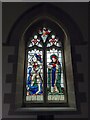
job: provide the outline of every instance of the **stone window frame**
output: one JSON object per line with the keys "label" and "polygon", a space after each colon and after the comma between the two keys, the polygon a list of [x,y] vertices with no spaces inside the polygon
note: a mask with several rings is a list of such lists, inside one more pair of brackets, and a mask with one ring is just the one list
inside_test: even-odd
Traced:
{"label": "stone window frame", "polygon": [[[38,111],[42,112],[40,111],[76,111],[76,106],[75,93],[74,84],[73,71],[72,62],[71,53],[70,38],[67,28],[59,21],[55,21],[55,20],[50,18],[50,17],[45,16],[43,17],[41,17],[35,20],[34,22],[45,17],[46,18],[51,20],[52,21],[56,22],[62,29],[64,31],[66,38],[65,36],[64,45],[65,66],[66,70],[65,72],[66,72],[67,85],[67,89],[68,97],[67,95],[68,102],[68,106],[63,106],[61,105],[60,107],[56,107],[54,106],[52,110],[52,107],[48,106],[50,107],[46,106],[48,107],[40,107],[39,105],[35,107],[36,106],[32,107],[26,107],[23,101],[23,95],[24,89],[23,91],[24,83],[23,85],[24,73],[25,75],[24,71],[25,63],[24,65],[25,60],[24,62],[25,58],[24,60],[25,56],[25,42],[23,38],[23,36],[25,32],[25,30],[20,40],[19,41],[18,59],[17,69],[17,73],[16,88],[16,103],[15,105],[17,109],[16,109],[17,111],[21,110],[19,111],[23,110],[28,111],[26,110],[32,111],[33,111],[33,112],[38,110]],[[28,26],[29,28],[32,23]],[[20,54],[21,53],[23,54]]]}

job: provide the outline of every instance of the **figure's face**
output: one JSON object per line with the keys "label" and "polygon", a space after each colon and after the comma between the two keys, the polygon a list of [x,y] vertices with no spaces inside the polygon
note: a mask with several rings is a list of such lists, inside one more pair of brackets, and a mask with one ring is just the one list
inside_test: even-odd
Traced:
{"label": "figure's face", "polygon": [[56,62],[56,58],[52,58],[52,61],[55,62]]}
{"label": "figure's face", "polygon": [[52,35],[52,39],[56,38],[55,37],[55,35]]}
{"label": "figure's face", "polygon": [[37,35],[36,36],[35,34],[34,39],[37,39]]}

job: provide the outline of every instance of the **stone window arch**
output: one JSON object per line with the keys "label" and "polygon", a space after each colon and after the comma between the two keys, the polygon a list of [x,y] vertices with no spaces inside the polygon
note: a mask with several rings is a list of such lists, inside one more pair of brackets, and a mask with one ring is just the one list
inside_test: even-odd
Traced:
{"label": "stone window arch", "polygon": [[[9,42],[10,45],[14,45],[16,48],[15,47],[16,61],[17,61],[15,64],[16,77],[15,90],[14,94],[15,102],[13,106],[11,103],[11,106],[13,109],[16,108],[16,110],[35,111],[39,110],[40,111],[59,111],[76,110],[76,106],[75,93],[74,84],[73,71],[72,64],[71,49],[70,42],[72,37],[71,36],[70,30],[67,29],[69,29],[68,22],[68,18],[66,14],[61,10],[60,11],[62,12],[58,13],[57,11],[59,11],[53,6],[49,4],[43,4],[41,5],[36,7],[29,10],[23,14],[15,24],[15,25],[12,29],[12,31],[9,37],[10,38],[8,42]],[[65,78],[65,98],[66,98],[64,102],[62,101],[61,103],[60,101],[55,103],[54,100],[51,104],[47,102],[46,103],[47,99],[46,93],[47,93],[46,87],[45,89],[46,84],[44,84],[44,91],[46,91],[44,97],[44,102],[40,103],[30,103],[30,100],[27,104],[25,101],[26,78],[25,80],[26,72],[26,47],[30,37],[34,36],[37,33],[33,33],[37,31],[38,31],[40,27],[44,27],[48,28],[52,31],[54,31],[55,35],[60,36],[59,38],[63,41],[62,47],[63,51],[63,64],[65,69],[63,69],[63,74]],[[44,78],[46,75],[47,74],[46,67],[46,63],[44,62]],[[45,58],[47,54],[45,53],[44,54],[44,60],[45,62]],[[52,10],[54,10],[53,14],[52,15]],[[46,83],[47,81],[47,79],[45,78]],[[46,9],[47,7],[47,11]],[[70,18],[69,20],[71,20]],[[45,50],[43,51],[45,52]],[[14,108],[12,107],[14,106]],[[52,108],[53,106],[53,110]]]}
{"label": "stone window arch", "polygon": [[[29,50],[33,50],[36,49],[36,51],[34,51],[34,55],[37,51],[37,50],[41,50],[43,52],[42,57],[43,55],[43,69],[43,86],[44,90],[43,88],[44,95],[43,93],[43,98],[40,98],[38,99],[43,99],[41,101],[41,108],[43,106],[48,106],[52,107],[59,106],[59,107],[64,106],[72,106],[74,109],[75,105],[74,87],[73,76],[72,63],[71,56],[70,43],[70,39],[69,35],[67,31],[67,29],[64,29],[63,24],[56,21],[55,21],[49,17],[45,16],[46,17],[41,17],[37,19],[28,26],[23,33],[22,37],[19,43],[18,63],[17,74],[17,78],[20,82],[23,78],[23,88],[22,88],[24,92],[23,103],[24,106],[27,107],[34,106],[38,107],[39,106],[38,102],[40,102],[39,100],[36,101],[38,98],[38,96],[36,97],[35,95],[31,97],[30,96],[30,95],[26,97],[26,101],[25,98],[26,95],[25,91],[26,87],[25,81],[26,83],[26,67],[27,61],[26,54],[27,49],[30,52]],[[41,46],[33,44],[28,43],[28,40],[30,43],[30,39],[34,40],[32,36],[35,36],[37,34],[39,35],[38,31],[41,26],[46,26],[44,27],[50,28],[50,32],[52,29],[52,33],[50,37],[56,32],[57,36],[60,40],[57,41],[62,43],[62,48],[61,46],[57,47],[59,46],[54,47],[54,44],[51,50],[56,51],[52,49],[54,48],[58,49],[59,52],[59,48],[62,52],[62,56],[63,68],[63,74],[65,93],[64,98],[60,98],[60,100],[59,98],[59,94],[57,98],[60,101],[56,100],[55,102],[56,96],[51,96],[51,99],[47,94],[47,90],[46,88],[48,83],[47,83],[48,81],[46,80],[48,76],[47,75],[46,68],[47,70],[46,63],[47,55],[47,51],[51,49],[44,46],[47,45],[45,44],[43,44],[43,46],[41,42]],[[49,104],[51,103],[46,101],[48,101],[48,96],[52,104]],[[27,43],[29,45],[31,45],[31,47],[27,47]],[[18,89],[20,89],[20,87],[18,84]],[[47,42],[47,44],[48,46],[49,42]],[[74,101],[71,101],[71,97],[72,99]],[[60,95],[62,97],[64,96],[62,95]],[[48,41],[50,39],[49,37]],[[43,40],[42,38],[41,40]],[[45,43],[44,41],[43,43]],[[31,100],[31,104],[30,102]],[[53,32],[54,30],[54,33]],[[40,36],[39,37],[40,39]],[[38,47],[40,48],[37,48]],[[18,99],[18,96],[17,97]],[[35,104],[36,103],[38,104]]]}

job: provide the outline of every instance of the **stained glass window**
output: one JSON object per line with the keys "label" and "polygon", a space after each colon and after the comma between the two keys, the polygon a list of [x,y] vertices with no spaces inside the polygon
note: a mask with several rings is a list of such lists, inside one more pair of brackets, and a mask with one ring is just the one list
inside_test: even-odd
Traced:
{"label": "stained glass window", "polygon": [[61,45],[61,41],[59,44],[58,39],[55,38],[55,35],[51,35],[51,39],[49,39],[49,44],[48,42],[47,47],[49,47],[53,45],[60,47]]}
{"label": "stained glass window", "polygon": [[[35,35],[30,37],[30,39],[27,45],[26,56],[26,65],[27,69],[26,76],[26,101],[33,102],[44,102],[44,98],[46,93],[47,102],[54,102],[59,101],[61,102],[65,100],[65,87],[64,72],[63,74],[64,68],[64,64],[62,42],[59,37],[58,39],[57,33],[53,34],[51,29],[44,27],[37,30]],[[45,85],[44,85],[45,83],[47,88],[45,90]]]}
{"label": "stained glass window", "polygon": [[48,101],[59,101],[64,100],[64,90],[63,92],[64,88],[63,75],[62,57],[62,52],[61,50],[53,49],[55,48],[51,49],[48,51],[47,52],[47,82],[48,96]]}
{"label": "stained glass window", "polygon": [[27,83],[26,81],[27,95],[26,100],[33,101],[43,101],[43,66],[42,55],[42,51],[35,49],[34,50],[28,51],[27,67]]}
{"label": "stained glass window", "polygon": [[39,47],[42,47],[41,43],[40,45],[40,40],[39,40],[37,35],[34,35],[33,40],[32,38],[30,45],[29,43],[29,47],[31,47],[35,45]]}

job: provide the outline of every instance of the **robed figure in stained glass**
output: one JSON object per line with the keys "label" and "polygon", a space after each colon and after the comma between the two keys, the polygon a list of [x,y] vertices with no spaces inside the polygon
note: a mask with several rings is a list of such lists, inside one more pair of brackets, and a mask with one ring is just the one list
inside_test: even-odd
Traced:
{"label": "robed figure in stained glass", "polygon": [[61,65],[59,61],[58,62],[58,58],[57,55],[53,54],[50,56],[51,61],[48,66],[48,84],[49,92],[53,93],[56,92],[61,93],[62,92],[61,87],[60,83],[61,85]]}
{"label": "robed figure in stained glass", "polygon": [[47,38],[51,31],[48,29],[44,27],[44,28],[39,30],[39,34],[41,34],[41,39],[42,37],[43,42],[45,42]]}
{"label": "robed figure in stained glass", "polygon": [[28,89],[27,95],[36,94],[41,94],[42,92],[42,78],[40,74],[41,70],[40,65],[41,67],[42,62],[41,57],[40,55],[34,54],[34,55],[31,62],[29,63],[33,66],[32,67],[28,67],[28,74],[27,87],[27,91]]}

